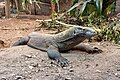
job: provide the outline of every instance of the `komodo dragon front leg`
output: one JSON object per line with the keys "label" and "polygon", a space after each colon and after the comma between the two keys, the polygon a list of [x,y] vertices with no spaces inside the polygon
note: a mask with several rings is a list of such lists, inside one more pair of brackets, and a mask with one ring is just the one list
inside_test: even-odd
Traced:
{"label": "komodo dragon front leg", "polygon": [[50,45],[47,50],[48,56],[49,58],[54,60],[58,62],[56,63],[58,63],[63,67],[68,65],[68,60],[62,56],[58,49],[59,48],[57,48],[52,45]]}
{"label": "komodo dragon front leg", "polygon": [[92,47],[88,45],[82,44],[83,43],[79,44],[76,46],[72,48],[75,50],[79,50],[84,51],[90,53],[99,53],[104,52],[102,50],[97,48],[98,47]]}

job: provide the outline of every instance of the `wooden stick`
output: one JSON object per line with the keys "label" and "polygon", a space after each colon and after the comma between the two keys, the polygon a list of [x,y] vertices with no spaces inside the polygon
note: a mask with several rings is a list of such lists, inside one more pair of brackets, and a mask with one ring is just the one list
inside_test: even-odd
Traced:
{"label": "wooden stick", "polygon": [[35,21],[40,22],[45,22],[43,21],[47,22],[52,21],[52,19],[42,20],[38,20],[38,19]]}
{"label": "wooden stick", "polygon": [[[73,25],[64,23],[57,20],[54,21],[62,25],[71,27],[75,26],[79,26],[77,25]],[[45,22],[43,21],[48,22],[52,21],[52,19],[42,20],[38,20],[38,19],[35,21],[40,22]]]}
{"label": "wooden stick", "polygon": [[10,0],[5,0],[5,13],[7,18],[11,17],[10,16]]}

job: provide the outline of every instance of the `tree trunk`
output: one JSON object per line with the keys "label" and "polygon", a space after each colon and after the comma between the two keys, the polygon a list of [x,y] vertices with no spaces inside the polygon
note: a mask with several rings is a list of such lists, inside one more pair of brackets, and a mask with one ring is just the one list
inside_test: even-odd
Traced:
{"label": "tree trunk", "polygon": [[11,17],[10,16],[10,0],[5,0],[5,13],[7,18]]}
{"label": "tree trunk", "polygon": [[51,10],[50,14],[52,14],[53,13],[55,9],[55,5],[52,1],[52,0],[51,1]]}

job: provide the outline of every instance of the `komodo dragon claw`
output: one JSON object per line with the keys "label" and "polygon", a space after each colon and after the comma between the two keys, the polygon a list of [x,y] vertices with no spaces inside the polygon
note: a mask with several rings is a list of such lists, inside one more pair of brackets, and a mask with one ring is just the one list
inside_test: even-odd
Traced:
{"label": "komodo dragon claw", "polygon": [[95,47],[87,52],[92,53],[101,53],[104,52],[100,49],[96,47]]}
{"label": "komodo dragon claw", "polygon": [[69,65],[68,64],[69,61],[65,58],[61,56],[61,57],[55,59],[57,62],[61,67],[65,67]]}
{"label": "komodo dragon claw", "polygon": [[94,47],[93,51],[98,53],[102,53],[103,51],[100,49],[96,47]]}

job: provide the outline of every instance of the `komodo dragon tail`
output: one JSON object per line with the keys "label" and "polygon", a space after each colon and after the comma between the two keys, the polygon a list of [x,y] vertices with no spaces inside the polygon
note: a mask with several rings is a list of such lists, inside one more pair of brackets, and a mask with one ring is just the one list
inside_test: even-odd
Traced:
{"label": "komodo dragon tail", "polygon": [[29,37],[23,37],[21,38],[15,42],[12,46],[16,46],[23,45],[27,45],[28,41],[29,41]]}

